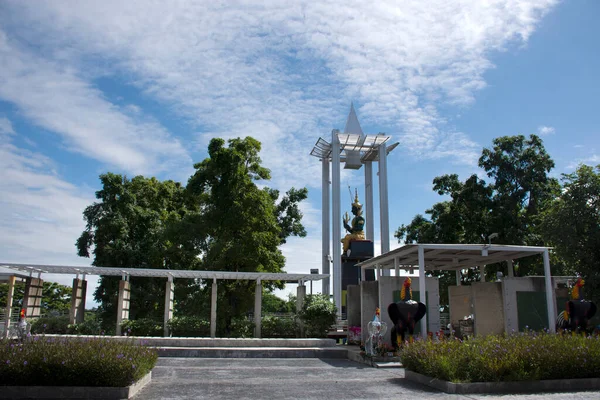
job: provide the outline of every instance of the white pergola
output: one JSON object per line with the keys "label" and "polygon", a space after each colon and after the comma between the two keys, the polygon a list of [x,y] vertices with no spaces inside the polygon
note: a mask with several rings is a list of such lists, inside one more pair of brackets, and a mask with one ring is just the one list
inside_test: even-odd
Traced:
{"label": "white pergola", "polygon": [[[457,271],[457,283],[460,282],[460,270],[476,267],[480,267],[482,272],[486,265],[506,261],[510,263],[508,270],[508,276],[513,277],[512,261],[518,259],[539,254],[543,257],[549,330],[555,332],[556,315],[551,277],[548,247],[484,244],[408,244],[371,259],[358,263],[361,269],[362,280],[365,280],[365,269],[376,269],[377,280],[382,274],[382,270],[395,269],[397,277],[400,269],[419,270],[419,292],[425,294],[425,271],[440,270],[452,270]],[[427,331],[426,321],[424,317],[421,321],[421,333],[426,339]],[[420,300],[426,304],[426,296],[422,295]],[[381,292],[379,292],[379,305],[381,308]]]}
{"label": "white pergola", "polygon": [[[212,281],[211,306],[211,337],[215,337],[216,332],[217,280],[256,280],[255,305],[255,311],[254,315],[256,328],[256,336],[260,338],[261,322],[262,290],[262,281],[284,281],[288,283],[298,283],[299,289],[303,288],[302,293],[298,289],[298,294],[304,296],[306,291],[305,282],[319,280],[330,277],[326,274],[305,274],[245,272],[155,269],[98,267],[82,266],[40,265],[34,264],[0,263],[0,267],[6,268],[3,275],[9,275],[6,271],[13,271],[13,276],[21,277],[37,275],[39,279],[42,273],[51,274],[64,274],[76,276],[77,281],[81,275],[84,281],[87,275],[102,276],[121,276],[122,282],[128,285],[120,285],[119,300],[119,307],[117,318],[117,331],[118,333],[123,314],[123,303],[127,303],[126,315],[128,315],[128,307],[129,297],[123,295],[124,290],[128,292],[129,277],[167,278],[167,283],[165,298],[165,330],[167,321],[172,317],[173,309],[173,279],[200,279]],[[14,278],[9,283],[9,297],[11,305],[7,300],[6,310],[7,320],[6,332],[8,330],[8,320],[12,303],[12,295],[14,284]]]}

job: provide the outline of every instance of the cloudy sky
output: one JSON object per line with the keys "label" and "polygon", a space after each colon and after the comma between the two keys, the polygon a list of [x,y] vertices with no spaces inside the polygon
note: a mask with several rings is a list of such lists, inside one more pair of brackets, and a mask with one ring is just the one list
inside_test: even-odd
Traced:
{"label": "cloudy sky", "polygon": [[[61,1],[31,2],[3,0],[0,4],[0,262],[88,265],[90,261],[76,256],[74,242],[84,228],[82,210],[94,201],[94,192],[99,189],[98,175],[107,171],[133,176],[137,174],[186,182],[193,170],[192,165],[206,157],[206,145],[212,137],[253,136],[263,142],[262,160],[272,171],[272,186],[285,190],[292,186],[309,188],[309,200],[303,205],[308,238],[291,240],[284,248],[288,272],[303,272],[320,267],[321,181],[320,162],[308,154],[319,137],[329,138],[332,128],[343,129],[352,100],[365,133],[387,132],[399,146],[389,157],[390,233],[440,199],[430,190],[433,177],[447,173],[469,174],[478,171],[476,161],[481,149],[498,136],[538,133],[557,164],[554,174],[572,171],[579,162],[600,163],[600,120],[597,97],[600,92],[599,2],[594,0],[565,1],[543,0],[313,1],[304,2],[226,1]],[[342,175],[343,212],[349,208],[348,184],[364,193],[361,171]]]}

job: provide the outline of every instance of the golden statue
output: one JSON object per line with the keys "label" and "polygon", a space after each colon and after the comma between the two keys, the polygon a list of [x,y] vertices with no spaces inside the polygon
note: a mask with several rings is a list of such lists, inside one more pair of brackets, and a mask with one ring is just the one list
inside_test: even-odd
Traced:
{"label": "golden statue", "polygon": [[357,188],[355,191],[355,199],[352,205],[352,213],[354,216],[350,226],[348,223],[350,220],[348,213],[346,212],[344,216],[343,221],[345,229],[349,232],[341,241],[343,244],[343,252],[346,253],[349,248],[350,241],[355,240],[364,240],[365,238],[363,227],[364,227],[365,220],[362,216],[362,206],[359,201],[358,197]]}

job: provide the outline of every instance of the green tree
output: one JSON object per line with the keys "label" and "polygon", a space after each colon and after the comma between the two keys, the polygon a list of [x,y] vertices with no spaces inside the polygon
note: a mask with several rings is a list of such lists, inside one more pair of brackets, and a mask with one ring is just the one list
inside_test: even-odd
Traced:
{"label": "green tree", "polygon": [[[261,143],[251,137],[230,139],[226,147],[224,139],[212,139],[208,148],[209,157],[194,166],[196,171],[189,181],[187,187],[188,192],[197,199],[201,210],[194,218],[198,224],[194,233],[202,256],[202,268],[209,270],[219,270],[243,272],[282,272],[285,264],[285,259],[279,247],[289,235],[305,236],[306,232],[300,222],[302,215],[297,204],[307,197],[307,189],[297,190],[293,188],[277,203],[279,192],[268,188],[259,188],[255,182],[270,180],[270,171],[262,166],[259,155]],[[241,281],[220,281],[218,291],[219,327],[229,333],[233,317],[238,317],[252,309],[255,282]],[[264,282],[267,291],[276,287],[283,287],[281,283]]]}
{"label": "green tree", "polygon": [[[100,176],[102,189],[96,192],[96,197],[99,201],[87,207],[83,213],[87,225],[76,243],[78,255],[84,257],[93,256],[92,265],[106,267],[194,269],[198,264],[194,246],[189,243],[181,243],[169,236],[171,226],[178,223],[189,213],[195,210],[197,206],[186,197],[185,191],[181,184],[170,180],[161,182],[155,178],[147,178],[140,176],[129,179],[118,174],[108,173]],[[132,287],[131,300],[131,318],[161,318],[163,312],[164,296],[164,279],[140,278],[131,278]],[[102,320],[111,325],[115,319],[119,277],[102,277],[94,298],[102,304],[99,308]]]}
{"label": "green tree", "polygon": [[[42,297],[40,310],[41,314],[47,314],[53,312],[66,313],[70,310],[71,304],[71,300],[72,288],[67,286],[52,282],[43,282]],[[23,301],[25,289],[25,283],[20,282],[15,284],[13,303],[13,307],[20,307],[23,305]],[[8,283],[0,283],[0,304],[6,305],[8,290]]]}
{"label": "green tree", "polygon": [[600,301],[600,165],[593,167],[585,165],[580,165],[575,172],[562,175],[563,187],[561,194],[552,204],[544,215],[542,227],[547,238],[554,247],[558,257],[566,261],[571,268],[571,272],[582,275],[586,281],[585,292],[586,297]]}

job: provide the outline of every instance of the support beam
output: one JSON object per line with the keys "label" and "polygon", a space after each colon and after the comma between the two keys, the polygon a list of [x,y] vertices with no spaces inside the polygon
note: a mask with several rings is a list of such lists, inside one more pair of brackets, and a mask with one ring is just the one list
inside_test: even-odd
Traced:
{"label": "support beam", "polygon": [[[420,301],[425,305],[427,310],[428,305],[426,293],[425,270],[425,265],[424,250],[422,246],[419,246],[418,249],[419,273],[419,285]],[[423,339],[427,339],[427,315],[420,320],[421,326],[421,332]]]}
{"label": "support beam", "polygon": [[43,280],[39,278],[27,278],[25,290],[23,303],[23,307],[26,311],[25,312],[26,318],[31,320],[39,318],[41,315],[41,304],[43,293]]}
{"label": "support beam", "polygon": [[333,288],[334,302],[338,310],[338,319],[341,319],[342,308],[341,271],[341,204],[340,181],[340,144],[338,136],[339,130],[332,130],[332,140],[331,144],[332,148],[332,237],[333,280]]}
{"label": "support beam", "polygon": [[552,286],[551,275],[550,263],[549,258],[549,252],[547,248],[543,253],[544,272],[545,280],[546,297],[549,329],[551,333],[556,333],[556,312],[554,302],[554,290]]}
{"label": "support beam", "polygon": [[382,273],[382,269],[380,265],[377,265],[377,270],[376,270],[378,285],[378,303],[377,307],[379,307],[381,312],[382,308],[382,292],[381,288],[382,286],[381,281]]}
{"label": "support beam", "polygon": [[387,149],[385,143],[379,146],[379,190],[380,212],[381,249],[381,255],[389,252],[390,248],[389,225],[388,191],[387,172]]}
{"label": "support beam", "polygon": [[366,211],[365,236],[366,240],[374,241],[375,237],[374,232],[374,214],[373,191],[373,180],[372,163],[373,162],[369,161],[364,162],[365,172],[365,207]]}
{"label": "support beam", "polygon": [[[322,274],[330,274],[330,224],[330,184],[329,159],[325,157],[322,161]],[[323,294],[329,297],[330,293],[330,277],[328,277],[323,279],[322,284],[322,294]]]}
{"label": "support beam", "polygon": [[8,286],[7,299],[5,309],[5,315],[6,319],[4,322],[5,325],[3,334],[3,338],[8,338],[8,335],[10,326],[10,322],[11,318],[14,294],[14,289],[16,277],[13,275],[8,277]]}
{"label": "support beam", "polygon": [[[303,306],[306,294],[306,286],[302,284],[299,284],[297,288],[296,307],[296,312],[299,313]],[[300,326],[300,337],[303,338],[305,334],[304,329],[304,325],[301,320],[299,324]]]}
{"label": "support beam", "polygon": [[116,336],[120,336],[122,332],[121,331],[121,325],[123,321],[129,319],[130,297],[130,282],[122,279],[119,283],[118,301],[117,308],[117,315]]}
{"label": "support beam", "polygon": [[71,307],[69,317],[70,324],[76,324],[83,323],[85,318],[85,304],[87,289],[87,281],[84,279],[74,278],[72,288]]}
{"label": "support beam", "polygon": [[255,328],[254,333],[254,338],[261,338],[261,332],[262,310],[262,283],[260,279],[257,279],[256,282],[255,292],[254,315]]}
{"label": "support beam", "polygon": [[461,271],[457,269],[455,272],[456,276],[456,284],[457,286],[461,286]]}
{"label": "support beam", "polygon": [[210,323],[210,332],[211,338],[215,338],[216,336],[217,311],[217,279],[213,277],[211,298]]}
{"label": "support beam", "polygon": [[173,318],[174,298],[174,285],[173,278],[169,277],[166,283],[165,290],[165,300],[163,324],[163,333],[164,337],[169,337],[170,335],[168,326],[168,322]]}
{"label": "support beam", "polygon": [[394,258],[394,263],[395,275],[396,277],[400,276],[400,267],[399,260],[398,258]]}

